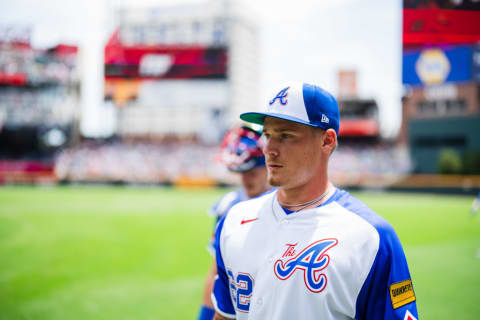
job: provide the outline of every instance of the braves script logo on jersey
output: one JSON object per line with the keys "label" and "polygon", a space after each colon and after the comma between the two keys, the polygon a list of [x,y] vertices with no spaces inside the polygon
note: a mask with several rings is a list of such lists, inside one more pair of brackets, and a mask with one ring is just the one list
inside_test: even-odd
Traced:
{"label": "braves script logo on jersey", "polygon": [[[329,249],[338,244],[338,240],[332,238],[319,240],[309,245],[305,248],[295,255],[295,246],[298,244],[287,244],[287,249],[280,259],[277,260],[274,265],[274,274],[281,280],[286,280],[292,276],[295,272],[297,270],[303,271],[305,284],[309,290],[315,293],[323,291],[327,284],[327,278],[325,274],[320,272],[327,267],[330,261],[330,257],[326,253]],[[294,256],[285,262],[281,260],[292,256]]]}
{"label": "braves script logo on jersey", "polygon": [[286,105],[288,101],[287,99],[288,93],[289,92],[287,92],[290,87],[287,87],[283,89],[268,103],[271,105],[278,99],[279,101],[282,105]]}

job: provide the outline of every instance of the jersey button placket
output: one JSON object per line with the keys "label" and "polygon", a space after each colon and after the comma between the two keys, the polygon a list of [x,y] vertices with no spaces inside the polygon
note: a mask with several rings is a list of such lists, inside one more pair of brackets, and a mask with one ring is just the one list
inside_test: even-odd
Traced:
{"label": "jersey button placket", "polygon": [[260,307],[263,303],[263,299],[262,298],[258,298],[257,301],[257,305]]}

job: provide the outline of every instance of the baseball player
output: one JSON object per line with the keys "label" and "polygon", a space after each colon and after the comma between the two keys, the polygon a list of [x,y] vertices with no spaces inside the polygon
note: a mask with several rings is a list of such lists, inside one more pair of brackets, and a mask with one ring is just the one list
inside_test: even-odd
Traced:
{"label": "baseball player", "polygon": [[478,194],[474,200],[473,201],[470,207],[470,213],[472,216],[476,214],[477,210],[478,212],[480,208],[480,193],[478,193]]}
{"label": "baseball player", "polygon": [[[228,211],[232,206],[241,201],[256,197],[264,193],[270,189],[266,181],[267,175],[265,165],[265,158],[263,154],[260,140],[261,134],[255,130],[246,126],[231,129],[224,137],[221,147],[221,153],[218,159],[226,165],[229,170],[240,174],[242,181],[242,188],[238,190],[227,193],[216,202],[210,210],[210,214],[215,217],[217,223]],[[212,267],[207,276],[205,283],[203,298],[203,304],[198,316],[198,320],[212,320],[214,313],[213,306],[211,300],[211,296],[215,275],[216,277],[216,263],[212,263]],[[214,258],[215,256],[214,242],[215,238],[213,235],[208,248]]]}
{"label": "baseball player", "polygon": [[[473,201],[470,207],[470,215],[473,217],[480,209],[480,191]],[[480,259],[480,248],[478,248],[476,253],[475,257]]]}
{"label": "baseball player", "polygon": [[263,125],[268,184],[278,188],[268,194],[236,204],[218,225],[216,233],[216,258],[218,273],[211,299],[216,311],[214,319],[267,319],[271,320],[312,319],[388,319],[411,320],[417,319],[416,299],[406,259],[398,237],[389,223],[347,192],[335,187],[328,179],[327,171],[329,157],[336,147],[339,127],[339,109],[334,96],[317,86],[299,83],[285,86],[269,101],[265,112],[249,112],[239,116],[245,121]]}

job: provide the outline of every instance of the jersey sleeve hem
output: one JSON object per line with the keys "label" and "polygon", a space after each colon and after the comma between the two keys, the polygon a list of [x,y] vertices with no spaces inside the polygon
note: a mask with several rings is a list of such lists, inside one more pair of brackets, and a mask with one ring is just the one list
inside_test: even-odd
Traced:
{"label": "jersey sleeve hem", "polygon": [[222,316],[231,319],[235,319],[236,317],[236,315],[234,314],[227,313],[221,310],[218,305],[217,301],[213,293],[212,292],[211,297],[212,303],[216,312],[220,314]]}

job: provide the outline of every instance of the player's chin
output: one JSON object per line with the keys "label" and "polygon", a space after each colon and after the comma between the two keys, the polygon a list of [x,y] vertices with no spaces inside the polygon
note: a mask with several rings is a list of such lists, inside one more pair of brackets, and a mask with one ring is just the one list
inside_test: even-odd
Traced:
{"label": "player's chin", "polygon": [[277,187],[281,186],[281,181],[282,181],[278,175],[273,175],[275,174],[268,173],[267,180],[267,181],[270,186]]}

